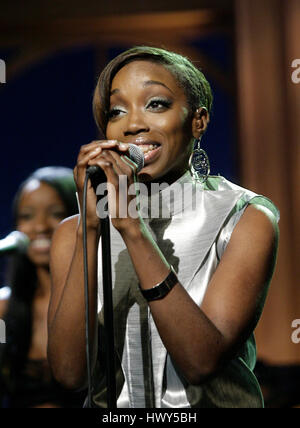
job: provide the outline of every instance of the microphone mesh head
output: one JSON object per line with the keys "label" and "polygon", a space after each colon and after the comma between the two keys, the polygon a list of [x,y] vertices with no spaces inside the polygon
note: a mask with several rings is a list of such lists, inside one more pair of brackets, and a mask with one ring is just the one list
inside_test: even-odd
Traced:
{"label": "microphone mesh head", "polygon": [[22,252],[22,253],[26,252],[27,248],[29,245],[30,241],[27,235],[22,232],[18,231],[14,231],[9,235],[13,235],[16,240],[18,251]]}
{"label": "microphone mesh head", "polygon": [[0,241],[0,253],[5,252],[3,253],[7,253],[15,251],[22,253],[25,253],[30,242],[30,241],[27,235],[26,236],[23,232],[17,231],[13,231],[5,238],[1,240]]}
{"label": "microphone mesh head", "polygon": [[136,163],[137,165],[137,172],[139,172],[144,166],[144,155],[142,150],[141,149],[141,148],[134,144],[129,144],[129,151],[130,159]]}

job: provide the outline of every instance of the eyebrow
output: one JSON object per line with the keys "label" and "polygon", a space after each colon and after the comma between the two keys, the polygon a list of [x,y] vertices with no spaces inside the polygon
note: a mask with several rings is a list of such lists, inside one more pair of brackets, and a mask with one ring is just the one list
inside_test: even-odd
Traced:
{"label": "eyebrow", "polygon": [[[159,81],[152,80],[148,80],[148,81],[143,82],[143,87],[146,87],[152,85],[159,85],[164,87],[168,90],[173,94],[175,93],[168,87],[168,86],[163,83]],[[116,88],[110,92],[110,96],[114,95],[115,94],[120,92],[120,89]]]}
{"label": "eyebrow", "polygon": [[174,94],[174,93],[168,86],[163,83],[159,81],[152,80],[148,80],[143,83],[143,86],[146,87],[152,85],[159,85],[164,87],[170,91],[170,92]]}

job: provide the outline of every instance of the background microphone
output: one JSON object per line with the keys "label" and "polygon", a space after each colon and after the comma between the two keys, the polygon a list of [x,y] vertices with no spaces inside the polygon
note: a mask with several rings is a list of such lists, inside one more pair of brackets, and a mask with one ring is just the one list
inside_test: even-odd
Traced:
{"label": "background microphone", "polygon": [[[99,166],[95,165],[91,166],[89,166],[86,171],[89,176],[90,179],[93,187],[96,192],[96,190],[97,186],[101,183],[103,183],[107,181],[106,176],[104,172]],[[128,144],[129,148],[129,156],[131,160],[137,164],[137,171],[135,172],[139,172],[144,166],[144,154],[141,148],[134,144]]]}
{"label": "background microphone", "polygon": [[25,252],[28,246],[30,241],[27,235],[19,231],[13,231],[3,239],[0,240],[0,255],[5,255],[5,254],[17,251],[20,252]]}

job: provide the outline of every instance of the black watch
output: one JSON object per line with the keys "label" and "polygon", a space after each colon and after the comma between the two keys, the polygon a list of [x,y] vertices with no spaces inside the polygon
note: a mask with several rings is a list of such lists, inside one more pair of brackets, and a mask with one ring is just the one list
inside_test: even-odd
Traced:
{"label": "black watch", "polygon": [[144,290],[139,286],[142,294],[147,301],[159,300],[165,297],[178,282],[178,279],[175,271],[173,267],[171,265],[170,267],[170,272],[164,281],[156,285],[150,289]]}

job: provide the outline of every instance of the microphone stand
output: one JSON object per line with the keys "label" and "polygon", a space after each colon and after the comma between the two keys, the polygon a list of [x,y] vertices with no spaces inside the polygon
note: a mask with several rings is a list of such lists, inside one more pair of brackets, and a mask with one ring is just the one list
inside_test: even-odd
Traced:
{"label": "microphone stand", "polygon": [[[112,282],[111,265],[110,227],[110,222],[108,213],[108,209],[105,216],[101,215],[102,254],[102,268],[103,290],[103,297],[104,301],[103,305],[104,315],[104,334],[106,369],[107,399],[107,404],[108,408],[116,408],[116,386],[115,363],[114,335],[113,314]],[[87,168],[86,181],[89,176],[96,195],[97,195],[96,189],[98,184],[106,181],[106,177],[103,171],[98,166],[91,166]],[[137,172],[143,168],[144,164],[144,156],[142,150],[133,144],[129,144],[129,156],[136,164],[137,168]],[[91,397],[91,393],[89,393],[90,399]],[[86,293],[88,296],[88,289]],[[88,319],[88,313],[86,318]],[[85,191],[86,193],[86,182]]]}
{"label": "microphone stand", "polygon": [[[111,256],[110,233],[110,220],[107,210],[104,217],[101,212],[101,225],[102,265],[103,292],[104,330],[105,360],[106,373],[107,395],[107,408],[116,408],[116,387],[115,364],[114,333],[113,310],[112,285]],[[88,285],[86,280],[85,290],[86,310],[86,344],[87,348],[88,374],[88,402],[90,407],[92,406],[91,401],[91,375],[89,349],[89,312]],[[96,193],[97,182],[99,184],[99,177],[103,179],[103,173],[96,169],[96,173],[92,166],[87,171],[84,188],[84,213],[83,217],[85,220],[86,205],[86,195],[88,178],[90,178],[93,187]],[[86,278],[87,276],[87,258],[86,256],[85,266]],[[84,239],[86,249],[86,239]],[[99,199],[97,196],[97,203]]]}
{"label": "microphone stand", "polygon": [[108,408],[116,408],[116,384],[115,371],[114,338],[113,304],[112,293],[112,284],[111,261],[110,229],[110,222],[109,217],[107,214],[106,217],[101,220],[102,266],[103,289],[104,309],[104,321],[105,349],[106,371],[107,395],[107,404]]}

